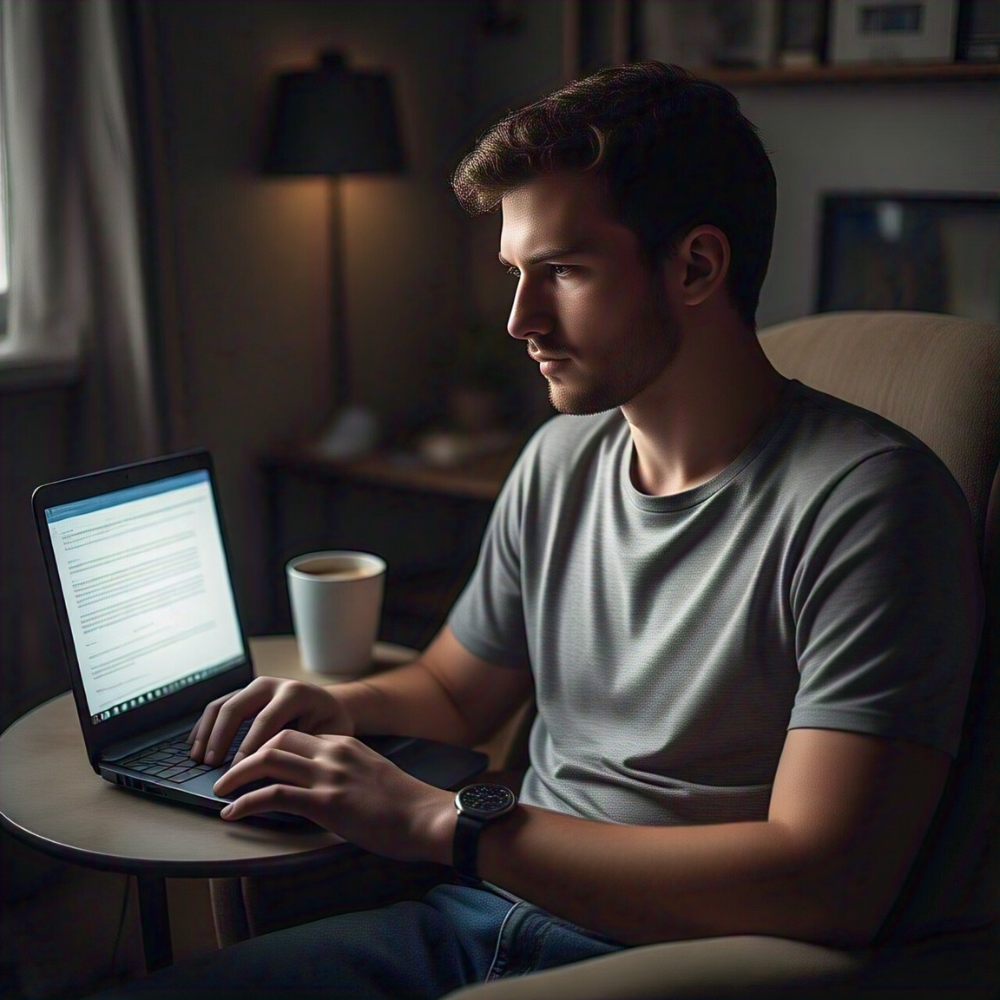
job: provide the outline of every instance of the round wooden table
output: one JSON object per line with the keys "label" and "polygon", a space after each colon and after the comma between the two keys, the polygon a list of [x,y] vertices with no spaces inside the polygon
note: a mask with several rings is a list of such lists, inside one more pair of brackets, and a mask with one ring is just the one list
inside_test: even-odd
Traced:
{"label": "round wooden table", "polygon": [[[323,864],[345,842],[336,835],[322,830],[277,828],[242,822],[228,823],[209,813],[129,792],[101,779],[90,767],[71,692],[47,701],[19,719],[0,736],[0,824],[27,845],[62,860],[136,876],[147,970],[151,971],[172,961],[165,883],[166,877],[228,877],[286,872]],[[332,680],[303,670],[293,636],[252,638],[249,644],[256,674],[328,683]],[[403,647],[378,642],[372,653],[379,669],[408,662],[417,654]]]}

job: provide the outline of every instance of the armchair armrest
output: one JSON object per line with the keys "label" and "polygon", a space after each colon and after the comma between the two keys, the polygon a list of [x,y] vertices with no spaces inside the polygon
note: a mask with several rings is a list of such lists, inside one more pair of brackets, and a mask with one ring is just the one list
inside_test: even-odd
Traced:
{"label": "armchair armrest", "polygon": [[663,1000],[692,997],[701,1000],[786,996],[806,998],[850,995],[853,978],[866,966],[869,951],[850,952],[776,937],[749,935],[675,942],[643,946],[533,974],[467,987],[448,995],[448,1000]]}

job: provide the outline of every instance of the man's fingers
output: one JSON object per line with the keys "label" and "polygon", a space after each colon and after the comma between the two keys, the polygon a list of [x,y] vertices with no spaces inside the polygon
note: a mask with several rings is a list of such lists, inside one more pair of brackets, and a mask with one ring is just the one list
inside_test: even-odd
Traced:
{"label": "man's fingers", "polygon": [[230,693],[214,700],[207,705],[193,727],[189,736],[189,742],[194,742],[200,737],[203,741],[209,733],[220,708],[224,701],[233,696],[234,692]]}
{"label": "man's fingers", "polygon": [[299,707],[295,689],[284,688],[258,711],[234,758],[234,764],[257,751],[275,736],[297,721],[301,711]]}
{"label": "man's fingers", "polygon": [[311,787],[315,779],[311,759],[302,755],[273,747],[268,747],[238,763],[234,763],[216,782],[212,789],[218,795],[227,795],[244,785],[261,780],[267,780]]}
{"label": "man's fingers", "polygon": [[222,705],[238,692],[233,691],[209,703],[189,734],[188,741],[192,744],[190,755],[193,759],[201,761],[204,755],[205,746],[217,720]]}
{"label": "man's fingers", "polygon": [[234,799],[222,811],[223,819],[236,820],[267,813],[287,813],[301,816],[365,849],[401,859],[417,857],[409,840],[417,818],[427,816],[433,804],[434,815],[455,815],[451,794],[420,782],[352,736],[314,735],[287,728],[270,739],[264,746],[235,765],[214,784],[217,795]]}
{"label": "man's fingers", "polygon": [[268,679],[258,678],[245,688],[223,701],[218,709],[211,729],[206,734],[203,729],[199,734],[208,736],[204,757],[205,763],[212,765],[221,764],[242,722],[248,718],[255,716],[270,703],[273,695],[273,686]]}
{"label": "man's fingers", "polygon": [[343,714],[335,699],[316,685],[264,677],[259,677],[242,690],[215,700],[206,708],[190,735],[192,758],[216,766],[223,761],[241,724],[248,719],[253,720],[233,759],[238,762],[262,747],[274,736],[290,726],[301,727],[310,732],[321,726],[335,732],[350,727],[350,721],[339,717]]}
{"label": "man's fingers", "polygon": [[272,812],[292,813],[320,823],[320,812],[313,793],[308,789],[287,785],[276,784],[246,793],[224,808],[220,813],[226,820],[235,820],[257,814]]}

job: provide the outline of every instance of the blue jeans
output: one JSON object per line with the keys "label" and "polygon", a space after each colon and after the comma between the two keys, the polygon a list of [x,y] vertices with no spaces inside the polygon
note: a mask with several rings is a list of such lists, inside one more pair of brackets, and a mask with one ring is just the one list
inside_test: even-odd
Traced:
{"label": "blue jeans", "polygon": [[164,970],[103,997],[209,998],[216,1000],[255,998],[349,1000],[432,1000],[464,985],[554,967],[619,950],[622,945],[569,923],[490,886],[458,883],[436,886],[422,900],[398,903],[381,909],[339,915],[256,938]]}

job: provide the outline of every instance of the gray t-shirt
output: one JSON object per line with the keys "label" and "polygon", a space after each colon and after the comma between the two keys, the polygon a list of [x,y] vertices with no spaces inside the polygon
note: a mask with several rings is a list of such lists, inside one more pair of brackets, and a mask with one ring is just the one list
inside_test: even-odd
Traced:
{"label": "gray t-shirt", "polygon": [[669,497],[644,496],[631,483],[632,440],[619,410],[591,417],[555,416],[527,444],[497,501],[476,569],[448,620],[462,646],[490,662],[533,672],[538,707],[522,799],[528,803],[593,819],[636,824],[684,824],[765,819],[777,762],[789,727],[831,728],[905,739],[955,753],[981,626],[982,598],[970,514],[963,494],[943,463],[920,441],[881,417],[792,381],[774,415],[732,465],[704,485]]}

